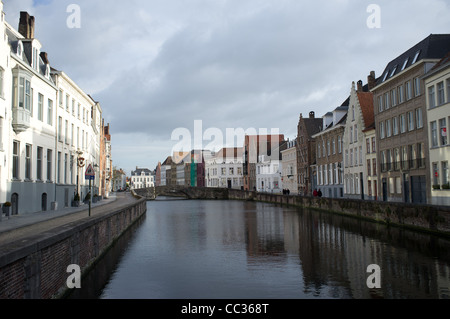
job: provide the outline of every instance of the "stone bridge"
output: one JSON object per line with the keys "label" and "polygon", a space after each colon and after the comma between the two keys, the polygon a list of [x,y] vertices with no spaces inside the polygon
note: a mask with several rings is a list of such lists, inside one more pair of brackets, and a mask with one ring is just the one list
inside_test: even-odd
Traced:
{"label": "stone bridge", "polygon": [[175,186],[156,186],[158,187],[139,189],[133,190],[136,194],[145,198],[148,200],[154,200],[158,197],[162,196],[171,197],[182,197],[188,199],[228,199],[228,189],[220,188],[207,188],[197,187]]}

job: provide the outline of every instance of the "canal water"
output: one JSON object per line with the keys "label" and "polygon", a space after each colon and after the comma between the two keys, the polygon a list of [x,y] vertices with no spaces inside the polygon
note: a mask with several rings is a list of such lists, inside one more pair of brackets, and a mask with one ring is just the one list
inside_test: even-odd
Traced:
{"label": "canal water", "polygon": [[[163,199],[148,203],[147,216],[115,245],[105,257],[82,282],[82,288],[73,293],[72,298],[131,299],[380,299],[450,299],[450,241],[439,237],[320,212],[271,204],[239,201],[192,201]],[[368,265],[379,265],[379,272],[368,272]],[[368,288],[368,278],[370,283],[380,283],[382,288]]]}

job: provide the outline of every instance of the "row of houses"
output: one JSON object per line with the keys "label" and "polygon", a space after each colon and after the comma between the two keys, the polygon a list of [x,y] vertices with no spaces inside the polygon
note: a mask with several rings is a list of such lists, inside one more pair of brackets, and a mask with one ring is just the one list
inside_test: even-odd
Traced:
{"label": "row of houses", "polygon": [[32,213],[71,206],[79,197],[82,201],[89,192],[89,182],[85,180],[85,170],[91,164],[96,176],[93,185],[93,194],[105,197],[109,197],[112,164],[111,153],[111,137],[108,125],[104,124],[102,107],[99,102],[86,93],[65,73],[52,67],[47,53],[42,50],[42,45],[35,37],[35,19],[26,12],[21,12],[18,31],[6,22],[2,4],[0,0],[1,19],[0,24],[0,111],[0,203],[12,205],[11,214]]}
{"label": "row of houses", "polygon": [[317,117],[313,110],[305,117],[300,113],[296,139],[289,141],[282,135],[264,135],[246,136],[242,148],[225,148],[216,153],[202,150],[176,154],[159,163],[154,173],[155,185],[176,185],[233,188],[263,192],[280,193],[288,190],[290,194],[309,196],[320,190],[322,196],[332,198],[344,198],[441,205],[450,205],[450,192],[448,163],[450,158],[450,146],[446,128],[450,120],[450,34],[432,34],[388,63],[379,78],[374,71],[369,72],[366,85],[361,81],[351,83],[349,97],[321,117]]}

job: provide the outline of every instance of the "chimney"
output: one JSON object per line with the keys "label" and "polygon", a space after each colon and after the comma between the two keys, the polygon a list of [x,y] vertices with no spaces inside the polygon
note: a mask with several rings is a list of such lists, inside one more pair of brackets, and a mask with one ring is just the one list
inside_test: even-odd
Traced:
{"label": "chimney", "polygon": [[20,34],[25,38],[28,39],[33,39],[34,37],[35,17],[31,16],[26,12],[22,11],[20,14],[19,29]]}
{"label": "chimney", "polygon": [[315,117],[315,111],[314,113],[313,111],[309,113],[309,117],[310,119],[314,119]]}
{"label": "chimney", "polygon": [[368,86],[369,90],[373,89],[376,85],[376,82],[375,71],[371,71],[369,76],[368,77]]}
{"label": "chimney", "polygon": [[360,79],[357,83],[357,92],[360,93],[363,91],[363,83]]}

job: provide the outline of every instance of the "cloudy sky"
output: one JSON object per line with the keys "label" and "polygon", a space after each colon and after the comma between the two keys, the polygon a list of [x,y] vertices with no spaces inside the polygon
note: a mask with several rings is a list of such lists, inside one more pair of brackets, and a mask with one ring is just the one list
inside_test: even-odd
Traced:
{"label": "cloudy sky", "polygon": [[[259,132],[278,130],[288,138],[295,138],[299,115],[314,111],[320,116],[340,105],[349,95],[352,83],[362,79],[366,84],[368,75],[373,69],[378,77],[390,61],[432,33],[450,33],[450,2],[446,0],[389,0],[385,1],[343,0],[312,1],[292,0],[107,0],[3,0],[7,21],[17,29],[20,11],[27,11],[36,18],[36,36],[43,45],[42,51],[48,52],[51,66],[67,73],[83,90],[102,104],[104,120],[111,125],[114,165],[130,173],[136,166],[153,168],[167,157],[183,138],[171,135],[183,128],[194,137],[194,121],[202,121],[202,128],[197,127],[196,138],[205,146],[209,145],[207,129],[223,132],[224,138],[212,138],[227,144],[226,129],[255,130]],[[71,4],[78,5],[80,16],[70,9]]]}

